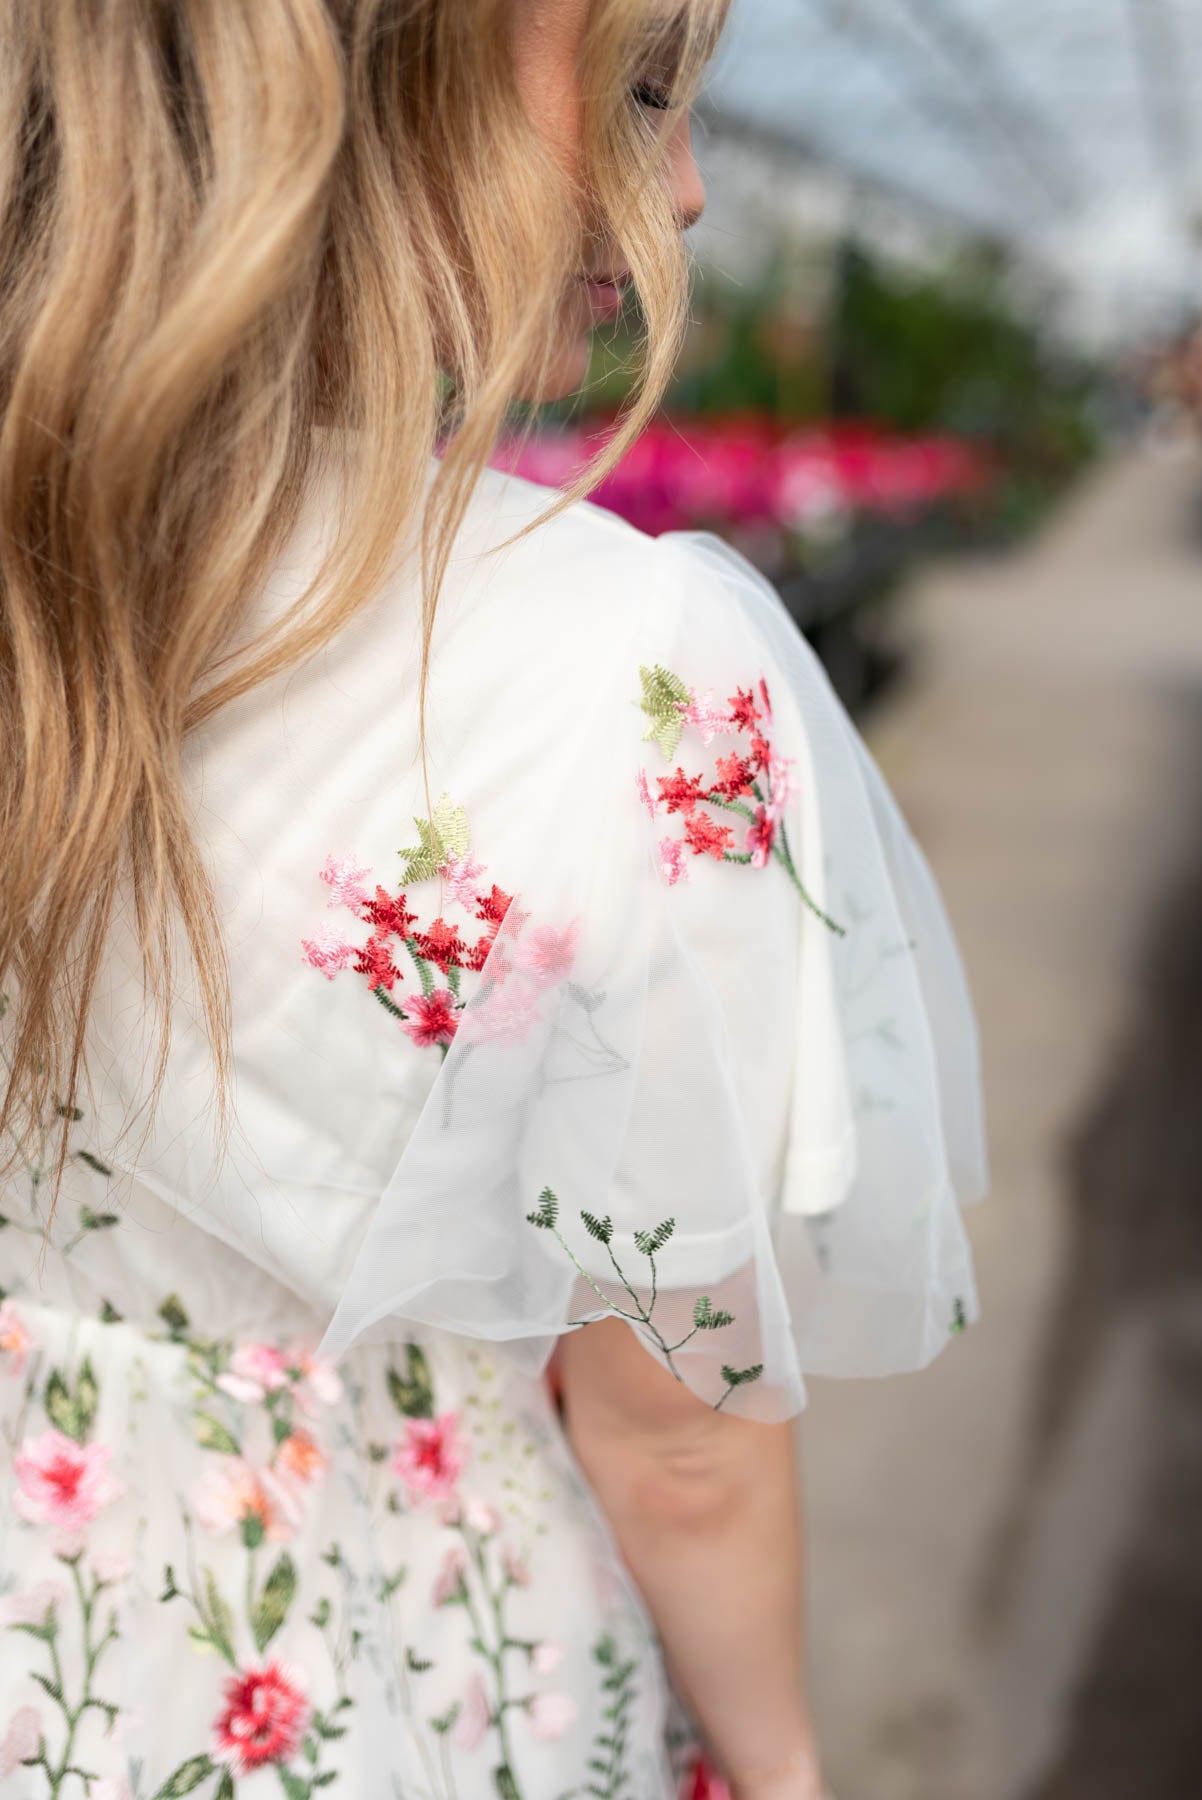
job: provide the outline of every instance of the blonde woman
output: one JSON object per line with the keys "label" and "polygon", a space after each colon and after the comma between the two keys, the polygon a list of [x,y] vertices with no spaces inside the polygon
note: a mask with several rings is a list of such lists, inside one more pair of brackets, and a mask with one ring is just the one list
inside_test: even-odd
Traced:
{"label": "blonde woman", "polygon": [[713,538],[647,539],[601,511],[486,468],[511,403],[567,393],[585,377],[590,331],[636,295],[646,327],[639,395],[598,469],[619,455],[661,398],[688,306],[682,235],[703,207],[687,111],[723,18],[707,0],[186,0],[85,6],[37,0],[9,10],[0,63],[0,806],[5,1165],[0,1243],[0,1787],[18,1800],[347,1795],[359,1800],[671,1800],[700,1747],[740,1800],[816,1800],[824,1785],[806,1686],[793,1432],[806,1373],[884,1373],[927,1363],[977,1311],[959,1206],[983,1186],[973,1018],[936,890],[878,775],[771,590]]}

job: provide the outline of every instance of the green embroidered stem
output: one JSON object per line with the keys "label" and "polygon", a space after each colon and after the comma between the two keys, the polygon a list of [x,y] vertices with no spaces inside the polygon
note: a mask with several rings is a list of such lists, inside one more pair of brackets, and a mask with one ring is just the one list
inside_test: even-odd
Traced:
{"label": "green embroidered stem", "polygon": [[404,940],[419,977],[424,997],[429,998],[434,990],[434,979],[429,963],[422,956],[414,937],[408,935]]}
{"label": "green embroidered stem", "polygon": [[382,986],[377,986],[373,991],[378,1002],[395,1018],[399,1020],[405,1020],[407,1016],[403,1010],[392,999]]}

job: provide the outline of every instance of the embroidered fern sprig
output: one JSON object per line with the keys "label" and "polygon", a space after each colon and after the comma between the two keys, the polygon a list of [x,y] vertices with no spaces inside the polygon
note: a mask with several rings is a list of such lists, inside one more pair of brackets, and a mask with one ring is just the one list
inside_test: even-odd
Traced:
{"label": "embroidered fern sprig", "polygon": [[612,1636],[604,1634],[594,1646],[592,1654],[603,1672],[601,1687],[608,1700],[603,1710],[604,1729],[596,1733],[593,1740],[594,1750],[586,1765],[593,1778],[584,1791],[597,1800],[622,1800],[628,1795],[633,1778],[627,1758],[630,1714],[637,1698],[637,1663],[632,1659],[622,1660]]}
{"label": "embroidered fern sprig", "polygon": [[[607,1310],[637,1327],[658,1352],[676,1380],[686,1385],[673,1357],[701,1331],[721,1330],[735,1324],[735,1314],[714,1307],[709,1295],[700,1295],[693,1304],[691,1329],[674,1343],[669,1343],[654,1320],[659,1278],[656,1257],[666,1247],[675,1230],[675,1219],[667,1218],[650,1230],[638,1229],[633,1234],[634,1247],[649,1261],[649,1299],[645,1303],[618,1261],[612,1246],[614,1227],[610,1216],[599,1218],[582,1208],[578,1214],[583,1227],[594,1240],[604,1245],[621,1286],[629,1298],[632,1310],[628,1310],[609,1297],[579,1261],[559,1228],[559,1199],[552,1189],[545,1187],[539,1197],[539,1208],[525,1216],[529,1225],[552,1233],[576,1269]],[[713,1407],[719,1411],[735,1388],[756,1381],[764,1371],[762,1363],[740,1370],[724,1364],[721,1373],[727,1386]]]}
{"label": "embroidered fern sprig", "polygon": [[405,885],[433,877],[451,856],[462,857],[470,846],[470,833],[466,809],[453,803],[448,793],[443,792],[428,819],[414,817],[420,843],[397,852],[406,860],[402,878]]}
{"label": "embroidered fern sprig", "polygon": [[668,761],[675,755],[683,729],[682,708],[688,705],[690,698],[689,690],[681,678],[656,663],[652,667],[641,666],[639,671],[642,688],[641,710],[648,715],[650,721],[643,740],[656,742]]}

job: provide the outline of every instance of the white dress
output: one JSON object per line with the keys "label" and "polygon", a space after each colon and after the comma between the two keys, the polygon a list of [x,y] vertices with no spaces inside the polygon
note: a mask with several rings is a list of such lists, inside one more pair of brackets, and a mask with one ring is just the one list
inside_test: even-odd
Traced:
{"label": "white dress", "polygon": [[[977,1311],[959,1206],[984,1190],[975,1031],[956,953],[926,867],[809,651],[749,565],[704,536],[647,539],[599,509],[578,504],[516,545],[487,554],[549,504],[546,490],[490,473],[458,541],[433,641],[426,792],[417,741],[418,591],[408,562],[322,656],[221,711],[186,747],[197,829],[217,886],[232,978],[235,1125],[222,1154],[211,1121],[212,1082],[193,994],[181,987],[161,1108],[146,1130],[148,1029],[127,919],[118,919],[91,1028],[90,1087],[74,1120],[66,1177],[45,1250],[44,1147],[33,1141],[0,1206],[0,1790],[17,1800],[341,1795],[358,1800],[670,1800],[687,1746],[649,1621],[563,1438],[543,1370],[560,1333],[613,1313],[709,1404],[774,1419],[800,1410],[805,1372],[879,1374],[927,1363]],[[256,608],[263,621],[302,594],[333,514],[327,474]]]}

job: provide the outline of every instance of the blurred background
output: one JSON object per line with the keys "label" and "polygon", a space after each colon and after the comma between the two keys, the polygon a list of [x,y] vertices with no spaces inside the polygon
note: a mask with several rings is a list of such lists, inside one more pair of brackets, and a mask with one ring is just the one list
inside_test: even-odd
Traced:
{"label": "blurred background", "polygon": [[[812,1689],[838,1800],[1195,1800],[1202,1792],[1202,819],[1202,0],[741,0],[698,122],[710,211],[694,235],[700,277],[691,339],[669,407],[598,497],[648,530],[707,527],[734,541],[775,580],[861,726],[933,863],[964,950],[982,1027],[994,1178],[992,1199],[970,1214],[984,1316],[927,1372],[882,1383],[814,1382],[801,1429],[808,1508]],[[520,465],[538,480],[560,481],[621,402],[631,342],[621,334],[598,350],[585,401],[547,422]]]}

